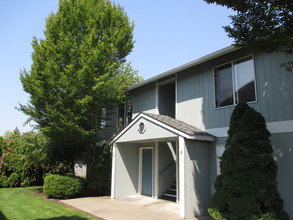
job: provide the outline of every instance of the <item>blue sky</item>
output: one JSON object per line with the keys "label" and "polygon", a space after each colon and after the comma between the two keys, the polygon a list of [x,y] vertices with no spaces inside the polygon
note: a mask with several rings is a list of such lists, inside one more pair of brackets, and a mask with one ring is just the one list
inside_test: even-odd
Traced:
{"label": "blue sky", "polygon": [[[132,53],[126,58],[131,61],[134,69],[138,70],[140,75],[146,79],[230,45],[234,41],[228,38],[222,27],[229,24],[230,20],[228,16],[234,13],[230,10],[216,5],[210,5],[201,0],[150,0],[146,1],[128,0],[114,0],[114,2],[123,6],[125,11],[135,25],[134,36],[135,42],[135,46]],[[21,132],[25,132],[33,129],[29,125],[22,127],[28,117],[14,108],[20,103],[24,104],[28,102],[29,96],[23,91],[19,78],[20,71],[24,69],[30,70],[32,49],[31,44],[33,37],[44,38],[43,32],[45,28],[45,20],[48,15],[57,11],[58,7],[58,0],[12,0],[6,1],[2,0],[0,4],[0,97],[1,104],[0,111],[0,137],[7,130],[13,131],[17,126]]]}

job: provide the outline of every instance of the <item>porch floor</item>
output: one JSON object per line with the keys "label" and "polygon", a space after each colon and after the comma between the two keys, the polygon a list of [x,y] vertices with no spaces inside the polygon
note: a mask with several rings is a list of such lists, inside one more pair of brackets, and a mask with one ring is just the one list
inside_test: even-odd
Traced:
{"label": "porch floor", "polygon": [[[155,199],[149,197],[139,196],[130,196],[132,197],[127,197],[113,200],[108,197],[93,197],[73,199],[61,200],[61,202],[67,205],[92,215],[100,219],[109,220],[168,220],[182,220],[179,216],[179,204],[163,200]],[[197,220],[209,220],[210,218],[206,217],[202,217]],[[192,218],[194,220],[197,218]]]}

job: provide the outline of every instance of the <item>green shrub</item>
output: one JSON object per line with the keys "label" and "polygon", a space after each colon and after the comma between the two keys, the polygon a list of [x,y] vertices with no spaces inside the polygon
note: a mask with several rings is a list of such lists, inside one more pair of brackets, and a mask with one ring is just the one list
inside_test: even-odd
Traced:
{"label": "green shrub", "polygon": [[83,184],[84,180],[81,178],[79,178],[71,176],[50,175],[49,175],[45,177],[44,181],[44,185],[43,189],[45,194],[49,197],[56,198],[60,198],[64,199],[68,198],[72,198],[81,194],[83,188]]}
{"label": "green shrub", "polygon": [[15,172],[11,174],[8,178],[6,182],[6,186],[11,187],[15,187],[20,186],[20,176]]}
{"label": "green shrub", "polygon": [[245,103],[239,103],[234,110],[231,117],[229,130],[224,152],[222,156],[220,165],[221,173],[217,178],[215,182],[215,192],[211,199],[208,211],[211,217],[216,220],[236,220],[240,219],[259,220],[289,220],[288,216],[283,210],[283,202],[277,190],[276,173],[277,175],[277,166],[271,154],[273,150],[269,140],[270,134],[266,127],[265,120],[263,116]]}
{"label": "green shrub", "polygon": [[6,175],[2,174],[0,177],[0,188],[4,188],[8,187],[7,182],[8,177]]}

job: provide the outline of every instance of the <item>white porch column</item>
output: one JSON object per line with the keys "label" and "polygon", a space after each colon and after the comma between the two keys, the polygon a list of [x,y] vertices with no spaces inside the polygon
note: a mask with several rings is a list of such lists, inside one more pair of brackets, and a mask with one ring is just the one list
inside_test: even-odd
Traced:
{"label": "white porch column", "polygon": [[112,149],[112,166],[111,181],[111,199],[114,199],[115,197],[115,184],[116,168],[115,170],[116,166],[116,157],[117,147],[116,143],[114,143]]}
{"label": "white porch column", "polygon": [[155,142],[155,147],[154,151],[155,157],[155,189],[154,196],[157,200],[159,196],[159,143],[157,142]]}
{"label": "white porch column", "polygon": [[180,207],[180,217],[183,218],[185,217],[185,152],[185,141],[183,137],[179,136],[179,174],[179,189]]}
{"label": "white porch column", "polygon": [[180,202],[179,191],[179,144],[177,139],[176,142],[176,202],[178,203]]}

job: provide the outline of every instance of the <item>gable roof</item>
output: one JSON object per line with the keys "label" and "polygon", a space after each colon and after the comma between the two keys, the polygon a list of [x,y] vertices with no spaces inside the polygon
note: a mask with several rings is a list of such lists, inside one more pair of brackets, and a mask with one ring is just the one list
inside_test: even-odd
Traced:
{"label": "gable roof", "polygon": [[145,119],[158,126],[173,133],[177,136],[181,136],[187,139],[195,140],[208,141],[214,141],[216,137],[202,130],[183,122],[165,115],[161,115],[142,112],[141,112],[134,118],[132,122],[128,125],[117,135],[110,141],[110,145],[111,145],[115,142],[121,137],[132,127],[141,119]]}
{"label": "gable roof", "polygon": [[241,49],[232,45],[222,49],[209,54],[200,58],[187,63],[160,74],[150,78],[138,83],[134,84],[129,87],[128,86],[128,90],[132,90],[137,88],[139,87],[155,81],[162,78],[166,77],[181,71],[208,61],[221,56],[232,52]]}

